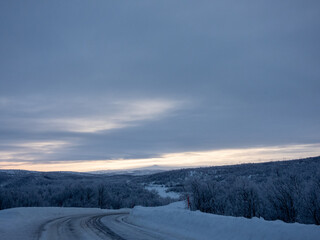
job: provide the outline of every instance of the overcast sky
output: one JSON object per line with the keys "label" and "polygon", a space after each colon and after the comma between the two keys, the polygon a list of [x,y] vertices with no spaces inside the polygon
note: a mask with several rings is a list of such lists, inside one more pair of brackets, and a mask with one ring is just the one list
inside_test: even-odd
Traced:
{"label": "overcast sky", "polygon": [[[17,168],[43,170],[50,166],[60,166],[62,170],[79,170],[71,164],[95,164],[100,161],[99,169],[110,169],[108,163],[119,164],[119,168],[155,165],[215,165],[215,153],[235,149],[241,151],[243,162],[248,149],[248,161],[258,161],[264,158],[261,154],[254,155],[255,149],[263,149],[264,153],[276,150],[278,161],[284,158],[320,155],[320,4],[319,0],[301,1],[147,1],[6,1],[0,1],[0,168]],[[225,154],[218,159],[220,164],[232,164],[230,155]],[[175,154],[182,154],[177,163],[169,157]],[[193,158],[186,154],[191,152],[201,157]]]}

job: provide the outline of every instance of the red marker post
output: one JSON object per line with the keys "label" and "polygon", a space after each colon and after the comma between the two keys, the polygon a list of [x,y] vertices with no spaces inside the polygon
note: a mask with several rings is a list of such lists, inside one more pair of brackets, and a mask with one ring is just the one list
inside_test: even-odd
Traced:
{"label": "red marker post", "polygon": [[188,194],[187,199],[188,209],[190,209],[190,201],[189,196]]}

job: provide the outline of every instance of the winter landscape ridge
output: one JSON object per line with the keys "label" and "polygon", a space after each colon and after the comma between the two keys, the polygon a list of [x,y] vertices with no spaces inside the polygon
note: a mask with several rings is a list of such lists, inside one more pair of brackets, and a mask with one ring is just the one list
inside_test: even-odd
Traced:
{"label": "winter landscape ridge", "polygon": [[158,1],[142,0],[134,1],[78,0],[0,0],[0,240],[271,240],[320,240],[320,0],[251,1],[245,0],[196,1],[192,0]]}
{"label": "winter landscape ridge", "polygon": [[[67,172],[36,172],[13,170],[0,170],[0,207],[0,235],[2,239],[133,239],[233,239],[318,239],[320,235],[319,221],[320,211],[319,184],[320,176],[319,157],[304,159],[264,163],[174,170],[144,175],[126,174],[122,175]],[[187,204],[188,197],[190,202],[190,209]]]}

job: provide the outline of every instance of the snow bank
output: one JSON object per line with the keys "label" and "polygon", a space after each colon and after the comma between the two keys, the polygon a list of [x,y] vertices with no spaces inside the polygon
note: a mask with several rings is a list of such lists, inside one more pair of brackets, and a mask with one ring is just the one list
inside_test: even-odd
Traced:
{"label": "snow bank", "polygon": [[266,221],[258,218],[248,219],[241,217],[233,217],[216,215],[203,213],[198,211],[194,212],[186,209],[184,202],[178,202],[166,206],[149,208],[137,206],[131,212],[127,220],[130,223],[140,226],[146,227],[156,231],[168,233],[179,239],[190,239],[203,240],[222,239],[227,240],[231,239],[244,240],[254,239],[291,240],[318,240],[320,235],[320,227],[313,225],[307,225],[295,223],[291,224],[285,223],[281,221]]}
{"label": "snow bank", "polygon": [[49,220],[69,215],[78,214],[104,213],[106,210],[97,209],[75,208],[69,208],[47,207],[31,207],[27,208],[17,208],[1,210],[0,213],[0,239],[7,239],[9,240],[22,239],[26,240],[31,239],[37,239],[39,228],[42,224]]}

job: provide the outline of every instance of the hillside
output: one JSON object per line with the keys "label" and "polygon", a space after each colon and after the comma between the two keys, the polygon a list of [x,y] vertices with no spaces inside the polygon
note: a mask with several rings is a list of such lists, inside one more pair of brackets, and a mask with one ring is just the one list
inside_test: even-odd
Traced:
{"label": "hillside", "polygon": [[315,224],[320,224],[320,157],[313,157],[304,159],[264,163],[185,169],[168,171],[147,175],[117,175],[68,172],[37,172],[10,170],[0,170],[0,209],[19,207],[46,207],[50,206],[69,207],[93,207],[118,209],[125,207],[133,207],[137,205],[148,206],[160,206],[177,200],[158,195],[154,189],[158,186],[173,192],[179,193],[182,199],[189,197],[192,210],[199,210],[204,212],[222,215],[251,217],[262,217],[268,220],[280,219],[286,222],[297,222]]}

